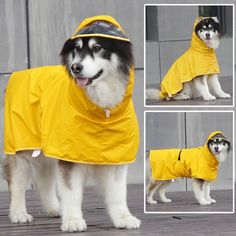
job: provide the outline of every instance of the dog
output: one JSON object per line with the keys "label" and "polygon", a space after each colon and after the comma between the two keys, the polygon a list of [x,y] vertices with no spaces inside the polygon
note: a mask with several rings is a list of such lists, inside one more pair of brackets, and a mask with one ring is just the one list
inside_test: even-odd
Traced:
{"label": "dog", "polygon": [[177,59],[166,75],[161,84],[161,91],[152,88],[146,90],[146,99],[152,99],[181,100],[200,98],[206,101],[214,100],[217,98],[231,98],[230,94],[224,92],[221,87],[218,77],[219,69],[216,57],[215,52],[219,45],[221,36],[220,23],[216,17],[201,17],[196,20],[190,49]]}
{"label": "dog", "polygon": [[[211,198],[210,193],[210,183],[216,179],[218,170],[218,164],[223,162],[227,157],[231,146],[230,141],[220,132],[218,131],[211,134],[207,140],[206,144],[202,147],[191,149],[181,149],[157,150],[156,153],[150,153],[150,162],[152,173],[147,188],[147,203],[152,204],[157,204],[157,201],[153,199],[153,196],[157,190],[159,192],[160,200],[165,203],[173,202],[172,200],[166,197],[165,193],[168,186],[172,183],[175,178],[182,177],[192,178],[193,191],[196,199],[200,205],[209,205],[217,202],[216,200]],[[158,161],[162,156],[162,159]]]}
{"label": "dog", "polygon": [[[132,44],[126,37],[119,24],[111,16],[95,16],[82,22],[74,35],[66,41],[60,53],[62,65],[37,68],[13,74],[6,91],[5,102],[5,130],[4,151],[6,155],[4,167],[11,195],[9,216],[12,223],[22,223],[31,222],[34,218],[26,211],[25,200],[25,193],[28,181],[32,175],[35,185],[39,191],[41,202],[50,217],[62,216],[62,223],[61,230],[68,232],[85,231],[87,226],[82,213],[82,201],[83,187],[87,178],[94,177],[99,189],[104,195],[109,214],[116,228],[136,229],[140,227],[141,221],[131,214],[128,208],[126,200],[126,190],[127,164],[134,161],[138,147],[138,125],[131,100],[133,64]],[[15,120],[14,124],[8,124],[8,114],[13,120],[20,116],[27,125]],[[16,135],[27,132],[22,138],[14,138],[10,135],[20,129]],[[22,87],[25,82],[31,85],[20,95]],[[25,93],[27,104],[20,99]],[[20,82],[16,85],[15,77],[21,77]],[[57,187],[61,202],[60,204],[56,191]],[[10,104],[17,103],[14,109]],[[118,140],[115,144],[110,140]],[[28,136],[32,136],[28,142]],[[126,143],[125,148],[122,141]],[[17,112],[18,116],[14,117]]]}

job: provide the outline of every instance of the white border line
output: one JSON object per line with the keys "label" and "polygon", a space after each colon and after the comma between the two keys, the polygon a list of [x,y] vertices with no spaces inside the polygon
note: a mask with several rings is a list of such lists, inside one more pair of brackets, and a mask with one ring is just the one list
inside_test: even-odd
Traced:
{"label": "white border line", "polygon": [[[217,108],[224,108],[222,107],[229,108],[234,108],[235,104],[235,81],[234,83],[235,77],[235,68],[234,70],[235,64],[235,14],[235,10],[234,5],[233,3],[223,4],[207,4],[203,3],[205,4],[144,4],[144,108],[184,108],[182,109],[189,108]],[[147,105],[146,102],[146,6],[232,6],[233,8],[233,15],[232,17],[233,21],[232,28],[233,26],[232,39],[232,47],[233,51],[232,70],[233,71],[232,75],[233,83],[232,96],[232,100],[233,104],[231,105]]]}
{"label": "white border line", "polygon": [[[234,111],[226,110],[227,111],[215,110],[208,110],[210,111],[204,110],[165,110],[156,111],[158,110],[147,110],[145,111],[144,112],[144,160],[144,213],[147,214],[234,214],[235,212],[235,153],[234,149],[235,145],[235,116]],[[164,211],[157,212],[155,211],[151,212],[146,210],[146,185],[147,187],[146,178],[146,128],[146,114],[149,113],[180,113],[178,112],[185,113],[196,113],[194,112],[201,113],[221,113],[223,112],[228,113],[232,113],[233,124],[233,137],[232,146],[233,148],[232,153],[233,151],[232,159],[233,157],[232,164],[232,172],[233,176],[232,181],[232,211],[209,212],[205,211],[195,212],[197,211],[189,212],[184,212],[186,211],[180,212],[162,212]]]}

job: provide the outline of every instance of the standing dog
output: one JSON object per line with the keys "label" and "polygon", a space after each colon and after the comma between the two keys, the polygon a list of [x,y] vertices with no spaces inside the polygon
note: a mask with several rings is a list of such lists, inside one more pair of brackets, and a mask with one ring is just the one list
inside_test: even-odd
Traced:
{"label": "standing dog", "polygon": [[219,45],[220,39],[220,25],[218,19],[215,17],[199,17],[195,22],[192,38],[191,47],[181,56],[176,60],[167,73],[161,83],[161,91],[154,89],[148,89],[146,92],[146,98],[149,99],[161,99],[160,98],[168,100],[172,99],[175,100],[183,100],[200,97],[204,100],[214,100],[217,98],[231,98],[230,94],[225,93],[222,89],[218,79],[219,68],[215,52]]}
{"label": "standing dog", "polygon": [[189,149],[178,149],[156,150],[150,151],[150,163],[152,174],[150,181],[147,187],[147,202],[150,204],[155,204],[158,202],[153,199],[153,196],[157,190],[159,194],[161,201],[167,203],[172,201],[165,196],[166,189],[171,183],[173,179],[183,177],[192,178],[193,190],[196,198],[200,205],[208,205],[216,202],[216,200],[212,199],[210,195],[210,184],[217,178],[218,168],[218,164],[224,161],[226,158],[230,149],[230,143],[219,130],[209,136],[205,145],[201,147]]}
{"label": "standing dog", "polygon": [[[82,212],[82,201],[83,187],[87,177],[94,177],[105,199],[109,213],[115,227],[120,228],[135,229],[140,227],[141,221],[131,214],[127,206],[126,193],[127,164],[135,161],[139,140],[138,125],[131,98],[133,85],[133,56],[130,42],[119,24],[111,16],[96,16],[83,21],[72,37],[66,41],[61,52],[63,66],[47,66],[13,73],[7,87],[5,99],[5,131],[4,150],[7,155],[5,162],[5,172],[11,194],[11,202],[9,215],[11,222],[16,223],[31,222],[33,218],[27,211],[25,205],[25,194],[27,183],[31,174],[39,191],[42,203],[49,216],[57,216],[62,214],[62,231],[85,231],[87,227]],[[57,175],[57,181],[61,202],[61,212],[56,193],[55,175]]]}

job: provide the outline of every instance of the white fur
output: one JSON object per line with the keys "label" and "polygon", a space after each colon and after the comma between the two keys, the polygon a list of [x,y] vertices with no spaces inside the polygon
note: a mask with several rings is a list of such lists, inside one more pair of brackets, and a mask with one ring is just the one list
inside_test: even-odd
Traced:
{"label": "white fur", "polygon": [[[69,181],[71,188],[67,187],[65,183],[63,173],[57,164],[57,160],[45,157],[42,153],[37,158],[32,158],[32,151],[25,151],[13,156],[9,156],[12,179],[10,187],[11,197],[10,211],[9,216],[12,223],[24,223],[33,221],[33,217],[27,213],[25,202],[25,194],[27,183],[30,179],[30,173],[32,173],[36,186],[39,191],[42,203],[49,216],[53,217],[62,214],[62,231],[74,232],[87,230],[87,226],[82,213],[82,203],[83,189],[87,178],[93,176],[97,183],[99,191],[104,194],[104,198],[107,206],[108,212],[116,228],[120,228],[135,229],[140,227],[141,221],[132,215],[127,207],[126,196],[127,165],[107,166],[101,166],[81,164],[73,164],[70,174]],[[56,178],[60,199],[61,197],[61,213],[60,210],[59,204],[56,193],[55,183]],[[55,168],[57,169],[56,173],[57,179],[55,176]]]}

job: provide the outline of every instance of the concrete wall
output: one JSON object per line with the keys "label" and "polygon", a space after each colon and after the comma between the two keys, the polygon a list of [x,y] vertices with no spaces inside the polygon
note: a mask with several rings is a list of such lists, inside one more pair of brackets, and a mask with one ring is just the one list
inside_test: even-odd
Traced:
{"label": "concrete wall", "polygon": [[[216,130],[222,131],[228,139],[229,138],[233,143],[233,113],[223,112],[189,112],[185,113],[181,112],[167,112],[149,113],[146,113],[146,150],[156,149],[173,148],[197,147],[203,145],[210,133]],[[231,151],[227,159],[219,168],[219,174],[217,180],[212,187],[214,189],[232,189],[233,181],[233,152]],[[179,180],[176,184],[172,186],[172,190],[187,190],[191,189],[191,181],[187,180],[183,181]]]}
{"label": "concrete wall", "polygon": [[[160,83],[163,78],[170,67],[177,58],[190,46],[193,23],[196,17],[198,17],[198,6],[148,6],[155,9],[151,10],[154,19],[147,23],[147,28],[151,32],[153,40],[146,41],[146,85]],[[221,70],[220,77],[228,76],[228,79],[232,79],[232,52],[232,37],[225,37],[223,36],[217,52],[218,59]]]}

